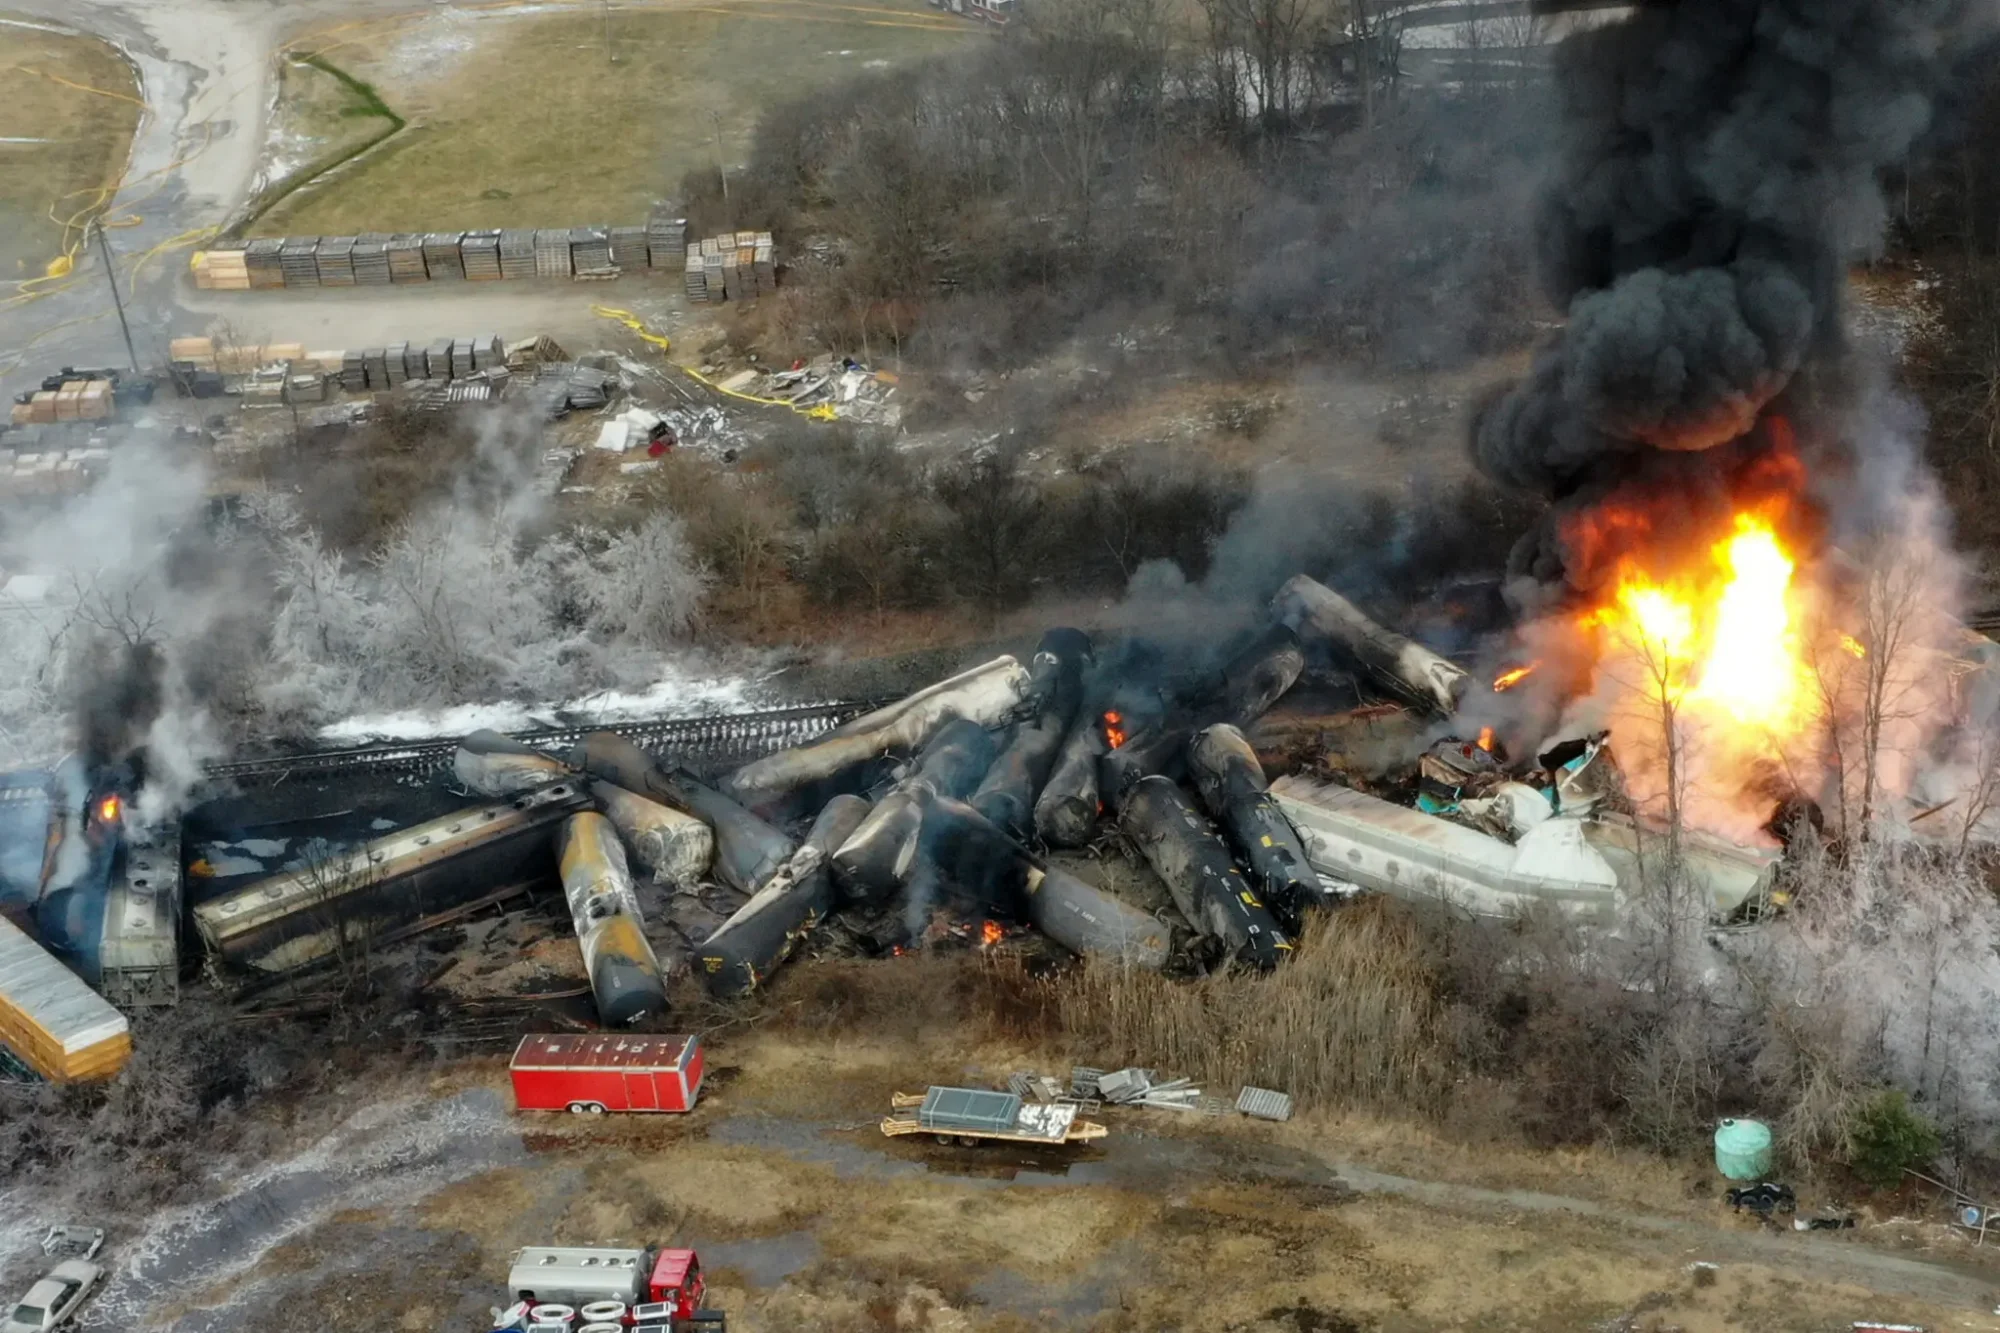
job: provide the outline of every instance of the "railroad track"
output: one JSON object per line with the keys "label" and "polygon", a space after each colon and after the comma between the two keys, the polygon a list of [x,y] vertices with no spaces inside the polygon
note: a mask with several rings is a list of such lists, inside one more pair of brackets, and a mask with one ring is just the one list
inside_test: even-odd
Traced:
{"label": "railroad track", "polygon": [[[813,739],[880,705],[871,701],[844,701],[741,713],[660,719],[604,726],[584,725],[517,733],[516,740],[552,752],[569,749],[591,731],[616,732],[646,750],[699,771],[720,768]],[[450,767],[458,737],[434,740],[398,742],[211,763],[205,767],[209,779],[242,783],[272,782],[289,778],[364,773],[430,774]]]}

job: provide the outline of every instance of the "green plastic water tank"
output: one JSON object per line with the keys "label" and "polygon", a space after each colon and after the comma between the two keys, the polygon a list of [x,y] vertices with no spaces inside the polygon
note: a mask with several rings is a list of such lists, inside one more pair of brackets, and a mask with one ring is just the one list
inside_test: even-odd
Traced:
{"label": "green plastic water tank", "polygon": [[1770,1168],[1772,1137],[1770,1129],[1761,1122],[1745,1119],[1725,1119],[1720,1124],[1714,1135],[1716,1165],[1721,1174],[1730,1180],[1751,1181],[1763,1179]]}

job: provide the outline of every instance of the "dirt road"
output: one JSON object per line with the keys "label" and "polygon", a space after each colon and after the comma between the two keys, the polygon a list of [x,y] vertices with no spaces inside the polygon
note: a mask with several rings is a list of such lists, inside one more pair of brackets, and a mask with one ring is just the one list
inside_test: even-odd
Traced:
{"label": "dirt road", "polygon": [[[460,1061],[377,1092],[328,1130],[275,1159],[215,1163],[212,1200],[114,1229],[114,1278],[83,1327],[230,1333],[312,1318],[329,1327],[475,1328],[494,1302],[511,1250],[528,1243],[690,1243],[705,1254],[715,1302],[741,1330],[1016,1330],[1022,1328],[1316,1330],[1381,1333],[1466,1329],[1573,1333],[1630,1317],[1624,1328],[1816,1333],[1867,1316],[1943,1329],[1996,1330],[1994,1272],[1880,1248],[1865,1232],[1833,1236],[1759,1231],[1720,1212],[1669,1216],[1567,1196],[1422,1180],[1336,1159],[1312,1123],[1278,1127],[1111,1110],[1112,1137],[1076,1154],[956,1149],[883,1138],[874,1127],[888,1088],[993,1075],[956,1054],[849,1036],[837,1041],[762,1035],[716,1046],[705,1100],[693,1117],[584,1119],[512,1114],[497,1060]],[[35,1226],[64,1204],[0,1193],[0,1267],[28,1249]]]}

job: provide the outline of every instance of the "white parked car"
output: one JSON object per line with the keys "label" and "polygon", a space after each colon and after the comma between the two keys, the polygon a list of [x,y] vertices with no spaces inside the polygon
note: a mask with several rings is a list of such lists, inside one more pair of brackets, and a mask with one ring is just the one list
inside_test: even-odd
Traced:
{"label": "white parked car", "polygon": [[0,1323],[0,1333],[48,1333],[67,1324],[104,1278],[104,1268],[83,1260],[67,1260],[54,1266],[43,1278],[36,1282]]}

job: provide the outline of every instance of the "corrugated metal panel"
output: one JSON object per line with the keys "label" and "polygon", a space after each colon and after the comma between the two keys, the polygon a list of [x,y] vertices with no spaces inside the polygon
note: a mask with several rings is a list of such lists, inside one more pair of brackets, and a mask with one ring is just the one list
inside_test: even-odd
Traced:
{"label": "corrugated metal panel", "polygon": [[1267,1089],[1246,1086],[1240,1091],[1235,1108],[1244,1114],[1257,1118],[1275,1121],[1286,1121],[1291,1117],[1293,1108],[1292,1098],[1287,1094]]}
{"label": "corrugated metal panel", "polygon": [[35,1070],[54,1081],[109,1077],[122,1068],[132,1051],[127,1019],[22,931],[0,917],[0,1039]]}
{"label": "corrugated metal panel", "polygon": [[979,1131],[999,1133],[1013,1131],[1020,1117],[1022,1106],[1021,1098],[1012,1094],[986,1090],[943,1087],[932,1087],[928,1091],[919,1111],[919,1123],[926,1129]]}

